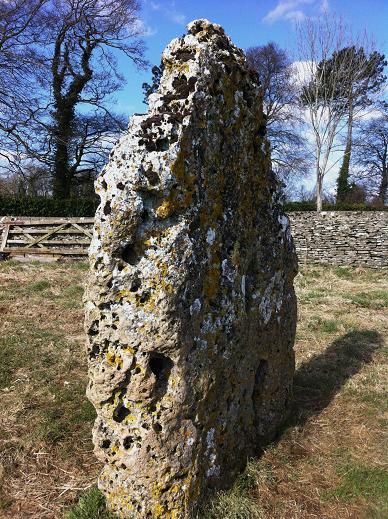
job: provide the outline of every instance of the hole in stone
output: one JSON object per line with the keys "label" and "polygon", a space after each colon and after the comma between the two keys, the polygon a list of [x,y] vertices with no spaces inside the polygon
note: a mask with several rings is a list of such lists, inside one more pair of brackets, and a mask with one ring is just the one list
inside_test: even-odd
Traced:
{"label": "hole in stone", "polygon": [[151,294],[151,291],[149,290],[147,290],[143,292],[139,299],[139,302],[142,304],[146,303],[150,298]]}
{"label": "hole in stone", "polygon": [[107,184],[105,180],[103,180],[102,179],[101,184],[102,189],[107,190]]}
{"label": "hole in stone", "polygon": [[123,260],[127,263],[131,265],[135,265],[138,263],[139,259],[134,247],[133,244],[127,244],[123,249],[121,253],[121,256]]}
{"label": "hole in stone", "polygon": [[124,470],[126,470],[127,466],[125,464],[121,464],[121,468]]}
{"label": "hole in stone", "polygon": [[169,147],[169,140],[166,138],[161,138],[163,139],[158,139],[155,144],[156,148],[156,151],[167,151]]}
{"label": "hole in stone", "polygon": [[151,185],[153,186],[157,185],[160,181],[158,174],[152,170],[148,170],[144,172],[146,177]]}
{"label": "hole in stone", "polygon": [[161,424],[157,423],[154,423],[153,426],[153,428],[156,433],[160,433],[161,432],[163,428],[162,428]]}
{"label": "hole in stone", "polygon": [[94,321],[90,327],[88,333],[91,336],[96,336],[98,334],[99,330],[99,325],[98,321]]}
{"label": "hole in stone", "polygon": [[137,366],[134,371],[135,374],[137,374],[141,373],[141,368],[138,366]]}
{"label": "hole in stone", "polygon": [[136,292],[141,286],[141,281],[139,277],[138,276],[134,276],[131,282],[130,289],[131,292]]}
{"label": "hole in stone", "polygon": [[124,449],[130,449],[133,443],[133,437],[131,436],[126,436],[123,441],[123,445]]}
{"label": "hole in stone", "polygon": [[169,374],[173,365],[172,360],[168,357],[161,354],[156,353],[152,353],[149,360],[149,366],[152,372],[155,376],[157,380],[158,380]]}
{"label": "hole in stone", "polygon": [[117,188],[121,190],[124,190],[124,186],[125,187],[123,183],[121,182],[120,181],[117,185]]}
{"label": "hole in stone", "polygon": [[111,212],[111,205],[109,201],[105,204],[103,211],[105,216],[106,215],[109,215]]}
{"label": "hole in stone", "polygon": [[106,449],[110,447],[111,443],[111,441],[107,439],[103,440],[100,446],[102,447],[100,448]]}
{"label": "hole in stone", "polygon": [[115,409],[113,412],[113,420],[119,423],[121,423],[130,413],[130,412],[123,404],[119,404]]}
{"label": "hole in stone", "polygon": [[268,361],[263,359],[261,359],[255,374],[255,386],[259,386],[262,387],[268,368]]}

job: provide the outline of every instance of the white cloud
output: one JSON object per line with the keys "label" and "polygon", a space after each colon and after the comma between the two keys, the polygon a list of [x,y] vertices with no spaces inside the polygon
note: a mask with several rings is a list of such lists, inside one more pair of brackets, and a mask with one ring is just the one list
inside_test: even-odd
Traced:
{"label": "white cloud", "polygon": [[171,19],[176,23],[180,25],[185,25],[186,23],[186,17],[184,14],[180,14],[176,13],[177,14],[172,14]]}
{"label": "white cloud", "polygon": [[303,11],[299,10],[293,10],[295,11],[291,11],[285,14],[285,19],[290,20],[296,22],[304,20],[306,17],[305,13]]}
{"label": "white cloud", "polygon": [[160,12],[166,16],[169,20],[177,24],[182,25],[186,25],[186,16],[182,13],[178,12],[175,7],[175,0],[171,0],[164,2],[155,2],[151,0],[150,2],[150,6],[152,10]]}
{"label": "white cloud", "polygon": [[316,62],[308,61],[294,61],[291,66],[292,68],[294,80],[300,87],[305,84],[312,79],[317,67]]}
{"label": "white cloud", "polygon": [[157,33],[157,29],[155,29],[149,26],[139,19],[137,19],[135,23],[136,29],[139,33],[139,35],[143,36],[144,37],[148,37],[153,35]]}
{"label": "white cloud", "polygon": [[275,8],[269,11],[263,19],[264,22],[271,24],[281,20],[286,20],[296,22],[304,19],[308,16],[303,9],[303,6],[311,6],[311,8],[314,12],[318,10],[322,12],[327,12],[329,8],[329,0],[279,0]]}

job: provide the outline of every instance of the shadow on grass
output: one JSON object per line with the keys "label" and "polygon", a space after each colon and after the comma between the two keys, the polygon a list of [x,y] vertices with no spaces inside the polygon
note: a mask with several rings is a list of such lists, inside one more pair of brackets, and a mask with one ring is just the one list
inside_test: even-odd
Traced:
{"label": "shadow on grass", "polygon": [[359,330],[350,332],[332,342],[324,352],[303,363],[296,371],[294,379],[294,407],[286,426],[303,426],[309,418],[317,415],[327,407],[346,382],[362,369],[365,364],[369,364],[373,359],[374,353],[384,346],[384,338],[375,330]]}

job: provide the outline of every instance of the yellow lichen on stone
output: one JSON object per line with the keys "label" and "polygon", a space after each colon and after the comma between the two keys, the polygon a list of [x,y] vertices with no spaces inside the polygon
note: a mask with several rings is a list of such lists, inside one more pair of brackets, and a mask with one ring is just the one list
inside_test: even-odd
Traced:
{"label": "yellow lichen on stone", "polygon": [[108,364],[112,365],[116,365],[121,367],[123,363],[123,360],[121,356],[114,353],[108,351],[105,356],[105,358]]}
{"label": "yellow lichen on stone", "polygon": [[174,73],[174,75],[177,73],[187,73],[190,71],[190,67],[188,63],[182,63],[172,62],[164,60],[163,64],[168,75]]}
{"label": "yellow lichen on stone", "polygon": [[[203,293],[204,293],[205,301],[209,302],[215,299],[217,295],[220,283],[221,269],[220,263],[213,264],[207,269],[204,280]],[[215,258],[212,258],[213,262]]]}
{"label": "yellow lichen on stone", "polygon": [[164,200],[160,206],[155,211],[158,217],[163,219],[168,218],[171,214],[173,210],[173,208],[172,204],[170,200]]}

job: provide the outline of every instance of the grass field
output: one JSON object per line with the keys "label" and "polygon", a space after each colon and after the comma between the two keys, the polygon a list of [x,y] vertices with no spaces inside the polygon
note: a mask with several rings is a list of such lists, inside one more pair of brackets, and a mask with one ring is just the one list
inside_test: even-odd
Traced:
{"label": "grass field", "polygon": [[[297,368],[295,379],[295,403],[290,421],[276,442],[267,447],[260,458],[250,462],[245,472],[230,491],[217,497],[202,517],[220,519],[382,519],[388,518],[388,498],[387,445],[383,440],[388,424],[388,351],[384,343],[388,333],[388,284],[386,271],[341,268],[307,267],[302,269],[296,280],[299,305],[299,317],[296,346]],[[92,455],[91,432],[94,412],[84,395],[86,379],[83,327],[82,296],[87,267],[82,263],[60,264],[16,263],[0,262],[0,519],[45,518],[95,519],[108,517],[103,510],[101,497],[93,486],[100,467]],[[82,495],[81,506],[73,508]]]}

